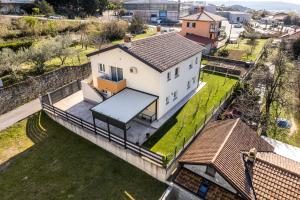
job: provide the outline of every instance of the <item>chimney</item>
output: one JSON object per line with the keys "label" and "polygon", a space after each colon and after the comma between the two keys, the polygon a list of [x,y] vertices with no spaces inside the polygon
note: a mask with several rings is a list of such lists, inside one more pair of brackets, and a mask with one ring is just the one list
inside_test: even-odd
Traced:
{"label": "chimney", "polygon": [[131,46],[131,40],[132,36],[130,34],[126,34],[124,37],[124,46],[128,48],[132,47]]}
{"label": "chimney", "polygon": [[161,31],[161,26],[159,25],[156,27],[157,33],[160,33]]}
{"label": "chimney", "polygon": [[256,148],[251,148],[247,155],[247,161],[254,163],[255,159],[256,161],[256,156],[257,152]]}

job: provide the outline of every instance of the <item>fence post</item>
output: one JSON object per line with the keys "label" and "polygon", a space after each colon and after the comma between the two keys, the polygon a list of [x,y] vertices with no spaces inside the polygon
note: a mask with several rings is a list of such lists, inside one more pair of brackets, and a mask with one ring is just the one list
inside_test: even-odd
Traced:
{"label": "fence post", "polygon": [[51,93],[48,92],[47,94],[48,96],[50,106],[51,105],[54,105],[52,104]]}
{"label": "fence post", "polygon": [[83,123],[81,117],[80,120],[82,129],[83,127]]}
{"label": "fence post", "polygon": [[184,136],[183,143],[183,149],[185,145],[185,138]]}
{"label": "fence post", "polygon": [[65,112],[66,114],[66,118],[68,122],[69,118],[68,120],[68,114],[69,113]]}
{"label": "fence post", "polygon": [[54,115],[56,114],[55,109],[55,108],[51,103],[52,107],[52,108]]}
{"label": "fence post", "polygon": [[176,145],[174,150],[175,152],[174,158],[176,158],[177,151],[177,147]]}

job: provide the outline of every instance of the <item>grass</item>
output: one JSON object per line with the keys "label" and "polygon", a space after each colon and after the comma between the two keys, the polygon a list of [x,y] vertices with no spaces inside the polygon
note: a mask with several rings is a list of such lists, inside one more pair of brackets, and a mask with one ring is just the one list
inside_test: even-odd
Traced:
{"label": "grass", "polygon": [[222,49],[226,48],[230,53],[228,57],[230,59],[240,60],[245,61],[255,61],[258,55],[263,48],[267,41],[266,39],[256,39],[257,43],[254,48],[251,55],[247,56],[247,50],[248,52],[251,48],[251,45],[248,44],[248,39],[244,39],[240,40],[239,44],[228,44],[221,48],[216,52],[216,55],[218,55],[218,52]]}
{"label": "grass", "polygon": [[[156,29],[154,28],[148,28],[145,33],[139,34],[133,36],[133,40],[136,40],[146,38],[152,36],[156,34]],[[123,43],[123,39],[119,40],[117,40],[112,42],[113,45],[119,44]]]}
{"label": "grass", "polygon": [[182,148],[184,142],[188,141],[194,134],[196,129],[200,128],[204,122],[206,113],[211,113],[214,107],[214,106],[218,106],[220,102],[232,88],[236,84],[237,80],[223,77],[225,76],[216,75],[208,73],[202,73],[202,81],[206,83],[206,84],[190,101],[160,128],[157,131],[144,145],[145,147],[149,148],[153,151],[166,156],[168,161],[174,157],[175,146],[177,149],[177,151]]}
{"label": "grass", "polygon": [[5,149],[14,146],[21,141],[25,141],[29,145],[23,145],[19,152],[30,146],[31,147],[15,156],[7,162],[0,165],[0,191],[2,200],[11,199],[99,199],[107,200],[116,199],[130,199],[129,195],[136,199],[158,199],[166,188],[167,186],[122,160],[107,152],[95,145],[71,132],[53,121],[43,113],[39,113],[31,117],[14,125],[10,128],[0,133],[1,137],[0,143],[1,152]]}

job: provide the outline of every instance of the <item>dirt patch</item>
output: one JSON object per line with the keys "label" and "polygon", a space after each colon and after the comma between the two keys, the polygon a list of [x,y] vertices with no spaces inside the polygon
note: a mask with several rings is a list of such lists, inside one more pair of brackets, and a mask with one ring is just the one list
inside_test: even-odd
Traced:
{"label": "dirt patch", "polygon": [[245,51],[239,50],[230,50],[230,53],[228,58],[236,60],[241,60],[243,56],[245,53]]}

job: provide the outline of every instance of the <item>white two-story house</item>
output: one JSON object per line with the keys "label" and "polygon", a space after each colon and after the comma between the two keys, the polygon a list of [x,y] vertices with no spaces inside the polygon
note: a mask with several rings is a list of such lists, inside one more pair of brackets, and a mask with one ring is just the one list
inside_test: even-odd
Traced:
{"label": "white two-story house", "polygon": [[196,43],[176,33],[163,33],[144,39],[132,41],[130,37],[125,37],[124,44],[117,45],[94,52],[88,55],[91,61],[93,82],[94,87],[103,93],[109,98],[90,110],[100,115],[100,119],[104,121],[111,120],[112,124],[118,126],[126,123],[131,119],[139,114],[146,116],[151,116],[150,122],[160,118],[171,109],[185,97],[198,87],[199,82],[200,64],[203,47]]}

